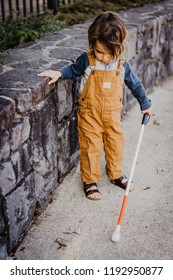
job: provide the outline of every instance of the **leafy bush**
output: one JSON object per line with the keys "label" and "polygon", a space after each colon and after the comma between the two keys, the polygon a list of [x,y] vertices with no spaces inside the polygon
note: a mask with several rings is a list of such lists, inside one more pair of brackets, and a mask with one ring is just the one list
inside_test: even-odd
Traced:
{"label": "leafy bush", "polygon": [[0,52],[4,51],[5,50],[22,44],[26,42],[32,41],[44,35],[59,29],[65,26],[64,23],[59,21],[52,16],[52,13],[49,12],[43,16],[27,18],[19,17],[15,20],[12,20],[8,19],[0,25]]}

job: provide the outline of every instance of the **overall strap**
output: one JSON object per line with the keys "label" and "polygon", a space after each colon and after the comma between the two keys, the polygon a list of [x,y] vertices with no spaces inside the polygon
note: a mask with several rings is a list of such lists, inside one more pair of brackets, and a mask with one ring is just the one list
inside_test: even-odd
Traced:
{"label": "overall strap", "polygon": [[89,65],[91,66],[95,66],[96,64],[95,57],[93,51],[89,51],[88,50],[87,55],[89,61]]}

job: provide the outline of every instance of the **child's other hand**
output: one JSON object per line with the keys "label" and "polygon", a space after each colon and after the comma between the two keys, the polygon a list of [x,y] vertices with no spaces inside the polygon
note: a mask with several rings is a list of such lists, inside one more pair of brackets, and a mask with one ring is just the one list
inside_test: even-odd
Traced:
{"label": "child's other hand", "polygon": [[143,115],[144,114],[147,113],[150,117],[152,114],[152,107],[151,107],[146,110],[141,111]]}
{"label": "child's other hand", "polygon": [[48,77],[52,79],[48,82],[48,85],[52,85],[51,84],[56,82],[62,75],[60,71],[48,70],[43,72],[37,75],[40,77]]}

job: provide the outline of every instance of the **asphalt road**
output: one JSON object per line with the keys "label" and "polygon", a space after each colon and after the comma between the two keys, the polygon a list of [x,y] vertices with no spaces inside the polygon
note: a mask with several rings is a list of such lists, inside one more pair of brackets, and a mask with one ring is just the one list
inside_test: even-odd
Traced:
{"label": "asphalt road", "polygon": [[[118,217],[124,195],[124,191],[112,185],[107,178],[104,168],[105,164],[103,155],[101,164],[103,172],[103,178],[98,184],[103,199],[99,201],[91,201],[85,198],[82,188],[79,172],[79,166],[73,169],[71,173],[67,176],[57,189],[53,201],[31,227],[15,254],[15,258],[22,260],[90,260],[161,260],[173,259],[173,186],[173,143],[173,80],[169,80],[159,87],[154,90],[150,95],[153,105],[153,115],[145,129],[133,179],[135,190],[129,194],[121,229],[121,238],[119,243],[112,243],[111,238],[112,234],[116,227]],[[126,175],[129,175],[141,127],[141,121],[142,117],[137,103],[127,114],[123,120],[123,125],[125,137],[125,149],[124,170]]]}

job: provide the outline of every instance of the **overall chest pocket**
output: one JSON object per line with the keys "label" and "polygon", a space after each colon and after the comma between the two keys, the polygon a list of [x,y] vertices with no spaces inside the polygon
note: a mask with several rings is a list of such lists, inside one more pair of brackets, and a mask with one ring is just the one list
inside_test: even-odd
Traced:
{"label": "overall chest pocket", "polygon": [[119,101],[123,96],[123,89],[122,85],[120,81],[116,79],[110,79],[105,80],[102,80],[96,81],[96,94],[98,94],[100,96],[108,97],[112,97],[115,99],[113,100]]}

